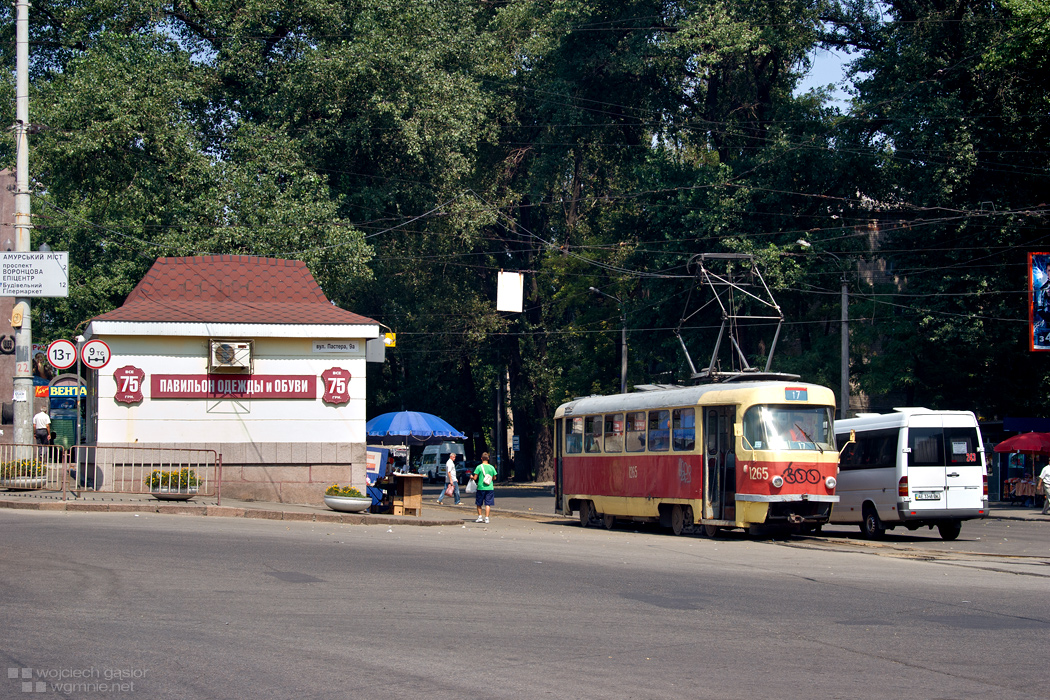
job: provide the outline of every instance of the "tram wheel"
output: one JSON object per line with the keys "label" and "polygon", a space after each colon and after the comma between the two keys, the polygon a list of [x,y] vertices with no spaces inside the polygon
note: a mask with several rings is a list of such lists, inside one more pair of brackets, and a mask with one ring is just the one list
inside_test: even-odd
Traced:
{"label": "tram wheel", "polygon": [[685,530],[685,514],[681,505],[676,504],[672,506],[671,517],[671,528],[674,535],[678,536],[683,534]]}
{"label": "tram wheel", "polygon": [[719,537],[721,529],[717,526],[709,524],[706,524],[703,526],[704,530],[704,534],[708,537],[714,539]]}
{"label": "tram wheel", "polygon": [[693,510],[691,506],[683,506],[684,528],[684,532],[688,534],[696,533],[696,529]]}
{"label": "tram wheel", "polygon": [[610,514],[604,514],[602,517],[602,523],[603,527],[607,530],[611,530],[615,527],[616,520],[615,516]]}
{"label": "tram wheel", "polygon": [[579,506],[579,519],[581,527],[585,528],[590,526],[593,515],[593,504],[589,501],[582,501]]}

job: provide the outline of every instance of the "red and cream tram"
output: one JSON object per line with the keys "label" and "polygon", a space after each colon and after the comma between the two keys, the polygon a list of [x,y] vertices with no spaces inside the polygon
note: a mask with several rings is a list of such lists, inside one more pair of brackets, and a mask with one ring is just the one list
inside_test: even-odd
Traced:
{"label": "red and cream tram", "polygon": [[835,397],[829,388],[810,384],[761,380],[719,383],[608,396],[585,397],[560,405],[555,414],[556,510],[568,516],[577,511],[582,526],[601,523],[611,528],[617,520],[655,521],[679,534],[700,526],[712,537],[721,528],[750,528],[763,525],[817,526],[827,522],[834,502],[838,459],[833,428]]}

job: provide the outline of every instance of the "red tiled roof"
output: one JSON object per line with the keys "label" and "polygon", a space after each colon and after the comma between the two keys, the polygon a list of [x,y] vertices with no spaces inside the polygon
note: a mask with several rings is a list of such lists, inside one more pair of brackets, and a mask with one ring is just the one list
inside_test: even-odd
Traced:
{"label": "red tiled roof", "polygon": [[247,256],[160,257],[119,308],[91,319],[101,321],[215,323],[310,324],[336,325],[377,324],[374,320],[336,307],[327,299],[304,263],[300,261]]}

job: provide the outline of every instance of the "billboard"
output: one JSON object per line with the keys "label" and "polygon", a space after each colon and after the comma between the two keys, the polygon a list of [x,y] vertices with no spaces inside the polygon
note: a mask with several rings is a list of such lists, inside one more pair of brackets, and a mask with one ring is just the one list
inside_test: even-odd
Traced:
{"label": "billboard", "polygon": [[1028,253],[1029,285],[1029,337],[1030,351],[1050,351],[1050,273],[1047,268],[1050,264],[1050,253]]}

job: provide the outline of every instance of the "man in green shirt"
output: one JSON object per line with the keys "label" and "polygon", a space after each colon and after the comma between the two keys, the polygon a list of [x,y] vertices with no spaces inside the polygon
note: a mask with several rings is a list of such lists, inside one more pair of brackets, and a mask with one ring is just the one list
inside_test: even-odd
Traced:
{"label": "man in green shirt", "polygon": [[[484,452],[481,457],[482,461],[476,468],[470,478],[478,483],[475,499],[478,515],[476,522],[489,523],[490,510],[494,503],[494,484],[497,474],[496,468],[489,464],[489,452]],[[482,515],[484,507],[484,516]]]}

